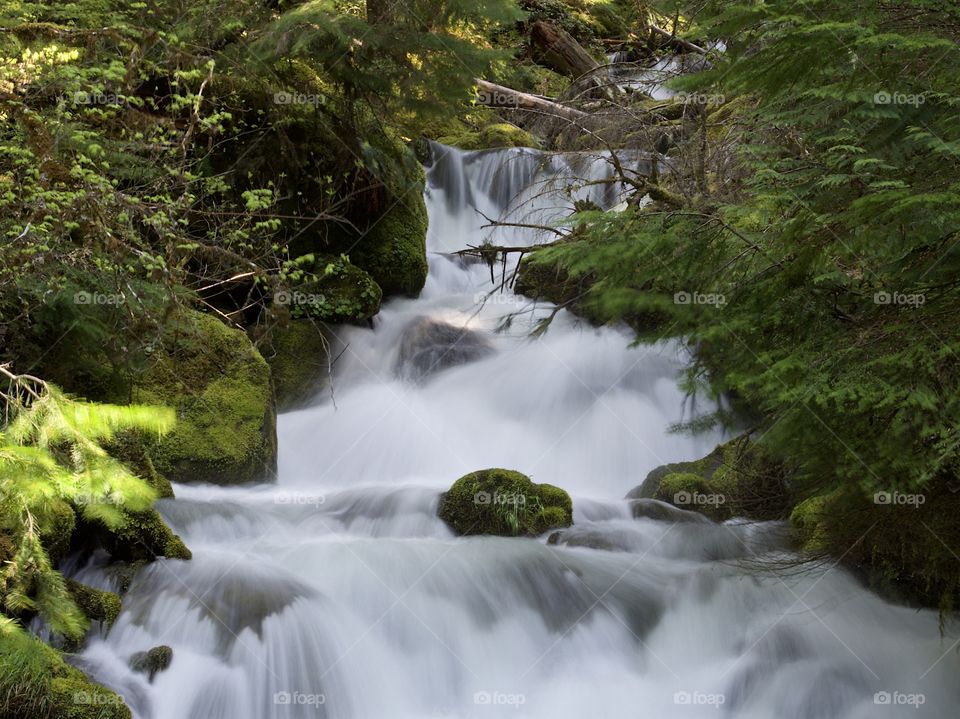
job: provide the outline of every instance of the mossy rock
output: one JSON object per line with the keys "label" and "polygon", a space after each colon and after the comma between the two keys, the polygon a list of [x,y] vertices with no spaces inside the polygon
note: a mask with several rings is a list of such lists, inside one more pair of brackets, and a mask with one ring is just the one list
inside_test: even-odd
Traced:
{"label": "mossy rock", "polygon": [[672,472],[664,476],[661,480],[654,498],[671,504],[682,509],[696,511],[718,521],[722,521],[731,517],[731,511],[727,506],[727,497],[721,493],[716,492],[712,484],[698,474],[687,472]]}
{"label": "mossy rock", "polygon": [[108,689],[92,682],[78,669],[67,664],[58,652],[13,625],[0,626],[0,715],[5,719],[131,719],[131,713],[120,696]]}
{"label": "mossy rock", "polygon": [[347,323],[368,320],[379,312],[383,294],[381,288],[367,272],[353,265],[346,256],[335,256],[325,255],[316,259],[300,281],[289,290],[278,291],[274,296],[274,301],[287,304],[292,318],[309,318],[332,323]]}
{"label": "mossy rock", "polygon": [[59,498],[54,498],[49,503],[36,517],[41,540],[52,562],[56,563],[67,555],[70,549],[72,537],[77,524],[76,513],[69,503]]}
{"label": "mossy rock", "polygon": [[330,340],[323,325],[310,319],[299,319],[271,329],[268,341],[261,348],[271,369],[278,412],[305,406],[327,384],[330,358]]}
{"label": "mossy rock", "polygon": [[148,674],[148,680],[152,683],[156,674],[167,669],[172,664],[173,652],[172,648],[166,645],[159,645],[147,651],[137,652],[130,658],[129,665],[134,672],[143,673]]}
{"label": "mossy rock", "polygon": [[478,150],[502,148],[521,147],[539,148],[540,144],[529,132],[509,123],[496,123],[484,127],[478,131],[466,130],[455,135],[441,137],[438,142],[465,150]]}
{"label": "mossy rock", "polygon": [[572,499],[563,489],[547,484],[535,484],[525,475],[511,470],[492,468],[474,472],[458,479],[441,499],[438,515],[459,535],[537,536],[551,529],[566,527],[572,525]]}
{"label": "mossy rock", "polygon": [[269,366],[244,333],[226,326],[215,317],[192,311],[184,311],[164,336],[164,350],[156,353],[151,366],[135,383],[131,397],[135,403],[170,406],[176,409],[177,422],[172,431],[147,448],[157,472],[173,481],[195,481],[229,484],[248,482],[275,476],[276,461],[276,418],[272,398]]}
{"label": "mossy rock", "polygon": [[904,492],[901,496],[915,498],[913,503],[879,502],[873,490],[850,483],[839,486],[834,485],[808,497],[795,506],[790,516],[791,535],[801,551],[820,558],[832,557],[857,574],[871,589],[892,600],[918,606],[938,607],[944,614],[952,613],[960,603],[960,575],[957,571],[956,547],[960,546],[960,493],[955,492],[951,479],[944,477],[932,480],[915,493]]}
{"label": "mossy rock", "polygon": [[101,622],[108,626],[112,626],[121,611],[121,601],[119,596],[115,593],[94,588],[73,580],[67,579],[66,584],[70,595],[88,619]]}
{"label": "mossy rock", "polygon": [[423,194],[424,174],[419,166],[419,176],[412,185],[390,200],[388,209],[371,223],[349,254],[351,261],[370,275],[386,296],[417,296],[425,284],[428,270],[426,251],[426,240],[428,220]]}
{"label": "mossy rock", "polygon": [[791,504],[788,480],[788,469],[747,436],[741,436],[716,447],[711,453],[700,460],[668,464],[657,468],[650,472],[642,484],[627,494],[627,499],[650,498],[670,503],[683,509],[697,511],[713,519],[722,520],[732,517],[744,517],[756,520],[785,519],[788,515]]}
{"label": "mossy rock", "polygon": [[126,430],[115,435],[113,439],[105,448],[109,454],[120,461],[137,476],[146,481],[157,493],[158,498],[174,498],[174,492],[169,481],[157,471],[147,449],[155,440],[136,430]]}
{"label": "mossy rock", "polygon": [[140,512],[125,512],[125,524],[122,528],[111,530],[101,527],[95,531],[104,547],[115,560],[135,562],[142,561],[151,561],[159,556],[171,559],[189,560],[193,555],[180,538],[167,525],[155,508]]}

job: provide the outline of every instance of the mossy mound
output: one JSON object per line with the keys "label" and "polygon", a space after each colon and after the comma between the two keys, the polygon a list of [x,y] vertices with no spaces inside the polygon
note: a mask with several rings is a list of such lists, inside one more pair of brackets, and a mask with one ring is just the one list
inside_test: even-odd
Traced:
{"label": "mossy mound", "polygon": [[440,143],[466,150],[477,150],[516,147],[524,147],[539,148],[540,144],[530,133],[514,125],[507,123],[495,123],[484,127],[478,131],[468,130],[439,138]]}
{"label": "mossy mound", "polygon": [[330,343],[324,325],[309,319],[291,320],[286,325],[276,327],[271,331],[268,342],[263,345],[263,352],[271,369],[274,386],[274,392],[278,411],[286,411],[303,406],[325,386],[328,379],[330,356]]}
{"label": "mossy mound", "polygon": [[457,480],[441,499],[438,515],[459,535],[537,536],[551,529],[566,527],[572,525],[572,500],[564,490],[549,484],[534,484],[528,476],[515,471],[493,468],[473,472]]}
{"label": "mossy mound", "polygon": [[113,625],[121,610],[121,601],[119,596],[115,593],[94,588],[73,580],[68,579],[66,583],[70,595],[88,619],[102,622],[108,626]]}
{"label": "mossy mound", "polygon": [[746,436],[741,436],[716,447],[710,454],[700,460],[663,465],[651,471],[642,484],[626,495],[630,499],[644,498],[664,501],[683,509],[697,511],[713,519],[720,521],[734,517],[745,517],[756,520],[785,519],[789,512],[790,500],[787,468],[773,458],[758,444]]}
{"label": "mossy mound", "polygon": [[115,560],[135,562],[140,561],[151,561],[159,556],[171,559],[189,560],[193,555],[180,538],[166,524],[156,510],[150,509],[142,512],[126,512],[124,527],[110,531],[101,528],[97,533],[103,546]]}
{"label": "mossy mound", "polygon": [[215,317],[192,311],[184,311],[171,325],[164,338],[164,350],[156,353],[150,366],[134,385],[131,400],[140,404],[171,406],[177,410],[177,423],[172,431],[147,449],[157,470],[172,481],[201,481],[225,484],[248,482],[274,476],[276,460],[276,438],[275,415],[271,391],[269,366],[244,333],[227,327]]}
{"label": "mossy mound", "polygon": [[292,318],[312,318],[329,323],[345,323],[362,321],[371,318],[379,311],[383,293],[380,287],[367,272],[353,265],[346,256],[332,256],[326,255],[316,259],[300,281],[289,291],[284,290],[275,294],[274,301],[287,304]]}
{"label": "mossy mound", "polygon": [[899,493],[883,492],[879,495],[857,486],[834,488],[809,497],[795,506],[790,516],[791,533],[800,550],[816,556],[841,558],[845,566],[859,574],[870,588],[893,600],[921,606],[935,606],[945,613],[953,612],[960,603],[960,575],[957,571],[956,547],[960,545],[960,498],[948,480],[932,480],[917,493]]}
{"label": "mossy mound", "polygon": [[42,515],[36,517],[41,540],[52,562],[56,562],[65,557],[70,550],[71,540],[78,521],[74,510],[68,502],[58,498],[54,498],[50,501]]}
{"label": "mossy mound", "polygon": [[146,448],[155,440],[135,430],[128,430],[117,434],[105,449],[114,457],[122,462],[137,476],[145,480],[157,493],[158,498],[173,498],[174,494],[171,484],[165,477],[158,472]]}
{"label": "mossy mound", "polygon": [[413,185],[391,200],[388,209],[372,222],[349,255],[352,262],[370,274],[385,296],[417,296],[426,282],[428,267],[426,254],[427,212],[423,196],[424,174],[419,166],[419,176]]}
{"label": "mossy mound", "polygon": [[10,624],[0,626],[0,715],[5,719],[131,719],[131,713],[120,696],[108,689],[92,682],[79,670],[68,665],[58,652]]}
{"label": "mossy mound", "polygon": [[173,651],[171,647],[164,645],[159,645],[147,651],[135,653],[130,659],[129,664],[132,670],[136,672],[148,674],[149,681],[152,682],[156,674],[167,669],[171,665],[173,657]]}

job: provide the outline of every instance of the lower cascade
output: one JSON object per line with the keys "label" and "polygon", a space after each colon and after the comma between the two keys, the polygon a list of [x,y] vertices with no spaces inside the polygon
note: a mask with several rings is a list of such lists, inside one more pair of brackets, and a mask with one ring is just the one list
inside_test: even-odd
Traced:
{"label": "lower cascade", "polygon": [[[702,457],[725,438],[716,432],[687,436],[669,428],[706,410],[679,389],[676,378],[687,360],[683,344],[672,340],[632,348],[630,331],[590,327],[562,310],[536,339],[530,331],[554,309],[510,292],[514,266],[467,261],[452,253],[488,240],[496,245],[521,246],[550,238],[530,227],[488,226],[493,218],[531,226],[561,222],[577,198],[609,209],[620,200],[613,182],[564,191],[571,177],[603,179],[613,174],[604,157],[514,149],[468,153],[435,144],[428,180],[430,276],[419,299],[397,299],[385,304],[373,328],[336,328],[333,391],[326,390],[307,408],[280,416],[278,482],[244,487],[177,485],[175,500],[161,500],[160,511],[194,553],[191,562],[160,560],[139,571],[110,634],[90,641],[80,660],[94,678],[117,691],[140,719],[435,718],[735,717],[739,719],[861,719],[954,716],[960,692],[956,638],[939,633],[936,613],[893,605],[871,593],[835,562],[798,565],[779,522],[687,521],[668,512],[637,517],[625,496],[657,465]],[[442,494],[460,477],[486,467],[506,467],[568,491],[573,500],[573,527],[537,537],[458,536],[437,516]],[[114,580],[94,559],[73,576],[92,586],[111,587]],[[154,649],[164,661],[144,671],[143,658]]]}

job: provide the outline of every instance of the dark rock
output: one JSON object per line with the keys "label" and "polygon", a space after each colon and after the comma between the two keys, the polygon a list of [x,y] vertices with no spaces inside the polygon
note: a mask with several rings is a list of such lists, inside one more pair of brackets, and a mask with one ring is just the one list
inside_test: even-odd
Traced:
{"label": "dark rock", "polygon": [[481,332],[425,317],[415,320],[406,328],[400,345],[396,369],[397,375],[415,381],[421,381],[441,370],[480,359],[493,353],[494,349],[489,339]]}
{"label": "dark rock", "polygon": [[156,674],[169,668],[172,661],[173,651],[171,647],[164,645],[160,645],[143,652],[138,652],[132,655],[129,662],[131,669],[136,672],[149,674],[149,681],[152,682]]}

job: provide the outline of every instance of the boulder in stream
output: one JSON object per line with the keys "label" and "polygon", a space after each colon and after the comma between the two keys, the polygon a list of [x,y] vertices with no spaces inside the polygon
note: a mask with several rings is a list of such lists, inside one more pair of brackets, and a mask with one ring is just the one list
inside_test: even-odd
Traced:
{"label": "boulder in stream", "polygon": [[568,493],[562,489],[548,484],[535,484],[525,475],[511,470],[492,468],[470,473],[458,479],[442,497],[439,508],[439,516],[459,535],[537,536],[551,529],[566,527],[572,525],[572,501]]}
{"label": "boulder in stream", "polygon": [[132,655],[129,662],[131,669],[136,672],[148,674],[149,681],[152,682],[156,674],[167,669],[172,662],[173,651],[171,647],[164,645],[159,645],[147,651],[138,652]]}
{"label": "boulder in stream", "polygon": [[396,368],[397,375],[415,381],[423,381],[433,374],[447,368],[463,364],[483,358],[494,352],[493,345],[484,334],[476,330],[451,324],[444,321],[426,317],[415,319],[406,327],[400,344]]}

